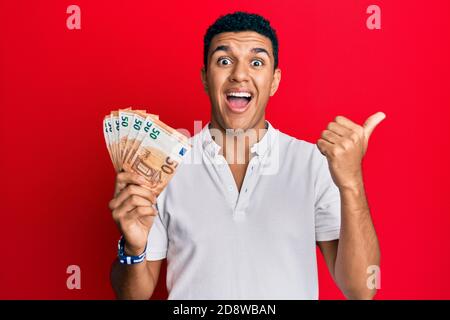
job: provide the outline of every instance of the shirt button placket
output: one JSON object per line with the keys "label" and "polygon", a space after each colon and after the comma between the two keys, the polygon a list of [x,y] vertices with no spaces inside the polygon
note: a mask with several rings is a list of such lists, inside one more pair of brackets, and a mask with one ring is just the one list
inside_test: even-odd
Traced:
{"label": "shirt button placket", "polygon": [[219,175],[221,176],[221,180],[224,182],[225,186],[225,195],[229,202],[232,207],[236,206],[236,201],[235,188],[233,184],[235,184],[234,180],[231,174],[231,172],[227,172],[228,167],[228,163],[226,161],[223,157],[221,157],[217,166]]}
{"label": "shirt button placket", "polygon": [[244,219],[246,215],[246,208],[248,207],[250,190],[253,187],[255,179],[255,173],[258,163],[258,158],[253,158],[249,164],[248,171],[244,180],[244,184],[239,197],[238,203],[236,207],[235,213],[234,215],[236,220]]}

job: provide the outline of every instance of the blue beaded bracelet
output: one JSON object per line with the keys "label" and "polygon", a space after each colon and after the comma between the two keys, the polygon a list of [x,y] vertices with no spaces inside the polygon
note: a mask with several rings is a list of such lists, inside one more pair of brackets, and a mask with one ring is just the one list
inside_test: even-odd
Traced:
{"label": "blue beaded bracelet", "polygon": [[119,239],[118,246],[118,254],[119,262],[122,264],[128,264],[126,265],[136,264],[141,262],[145,260],[146,254],[146,246],[143,253],[137,256],[129,256],[125,254],[125,240],[123,236]]}

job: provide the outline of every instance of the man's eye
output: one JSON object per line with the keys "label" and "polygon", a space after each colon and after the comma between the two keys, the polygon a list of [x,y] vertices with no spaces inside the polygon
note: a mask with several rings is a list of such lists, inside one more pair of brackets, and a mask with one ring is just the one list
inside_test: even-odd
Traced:
{"label": "man's eye", "polygon": [[228,58],[219,58],[218,63],[221,65],[229,65],[231,64],[231,60]]}
{"label": "man's eye", "polygon": [[251,65],[255,67],[259,67],[263,65],[263,62],[260,60],[253,60],[251,63]]}

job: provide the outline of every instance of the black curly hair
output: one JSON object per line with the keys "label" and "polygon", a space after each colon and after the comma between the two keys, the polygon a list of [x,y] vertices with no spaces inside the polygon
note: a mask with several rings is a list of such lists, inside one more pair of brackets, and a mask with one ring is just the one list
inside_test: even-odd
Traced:
{"label": "black curly hair", "polygon": [[208,54],[212,38],[216,35],[221,33],[228,32],[253,31],[265,36],[271,40],[274,58],[274,69],[278,68],[278,39],[275,31],[271,26],[269,21],[260,15],[243,12],[236,12],[221,16],[208,28],[204,37],[204,66],[206,71],[208,60]]}

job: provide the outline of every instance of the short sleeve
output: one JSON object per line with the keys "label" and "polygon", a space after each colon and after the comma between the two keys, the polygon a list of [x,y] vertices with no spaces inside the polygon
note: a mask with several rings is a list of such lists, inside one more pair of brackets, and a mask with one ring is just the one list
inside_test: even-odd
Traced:
{"label": "short sleeve", "polygon": [[164,221],[164,190],[157,199],[156,208],[158,211],[158,215],[154,219],[153,224],[150,230],[148,237],[146,253],[146,260],[150,261],[159,260],[166,258],[167,254],[168,244],[168,236],[166,223]]}
{"label": "short sleeve", "polygon": [[329,241],[339,239],[340,234],[341,216],[341,207],[340,194],[339,190],[332,179],[329,169],[326,157],[322,155],[316,145],[316,150],[318,154],[316,159],[320,159],[318,172],[315,183],[315,229],[316,241]]}

